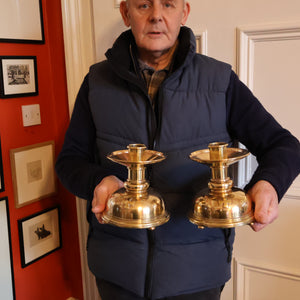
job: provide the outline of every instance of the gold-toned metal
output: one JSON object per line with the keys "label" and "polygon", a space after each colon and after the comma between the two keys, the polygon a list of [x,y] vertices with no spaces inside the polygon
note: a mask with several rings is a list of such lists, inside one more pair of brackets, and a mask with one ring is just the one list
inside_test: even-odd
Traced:
{"label": "gold-toned metal", "polygon": [[103,222],[121,227],[130,228],[147,228],[152,229],[165,223],[169,220],[169,215],[165,209],[164,203],[160,195],[151,188],[149,188],[149,184],[145,177],[146,165],[157,163],[165,159],[165,157],[163,153],[151,150],[147,150],[145,144],[131,144],[127,146],[128,150],[122,150],[111,153],[108,157],[112,161],[126,166],[128,170],[128,178],[124,185],[124,188],[117,191],[109,198],[106,209],[102,217]]}
{"label": "gold-toned metal", "polygon": [[249,155],[248,151],[244,149],[234,148],[227,148],[228,144],[216,142],[209,144],[208,149],[196,151],[190,154],[191,159],[204,164],[210,165],[212,175],[209,184],[208,183],[209,192],[203,192],[195,199],[194,208],[189,217],[190,221],[202,229],[206,227],[217,228],[228,228],[250,224],[254,221],[253,211],[250,199],[245,195],[244,191],[233,186],[233,182],[228,176],[228,166]]}

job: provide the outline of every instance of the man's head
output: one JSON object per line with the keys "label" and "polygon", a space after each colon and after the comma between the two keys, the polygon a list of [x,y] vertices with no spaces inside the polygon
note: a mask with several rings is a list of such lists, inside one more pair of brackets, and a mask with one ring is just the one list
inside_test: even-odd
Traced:
{"label": "man's head", "polygon": [[126,26],[131,27],[138,48],[141,55],[151,55],[158,57],[162,55],[172,48],[176,41],[180,30],[180,26],[185,24],[190,11],[190,5],[184,0],[127,0],[120,3],[120,11],[124,22]]}

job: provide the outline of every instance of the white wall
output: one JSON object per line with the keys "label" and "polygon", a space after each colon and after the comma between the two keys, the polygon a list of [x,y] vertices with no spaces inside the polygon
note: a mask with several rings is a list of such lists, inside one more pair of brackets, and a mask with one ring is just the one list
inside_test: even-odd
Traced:
{"label": "white wall", "polygon": [[[300,0],[250,0],[189,0],[191,7],[191,13],[187,25],[197,32],[207,30],[208,34],[208,55],[230,63],[236,70],[236,27],[244,25],[274,23],[300,20]],[[102,60],[105,52],[111,45],[120,32],[126,29],[121,19],[118,8],[114,8],[114,0],[93,0],[96,52],[96,57],[97,61]]]}

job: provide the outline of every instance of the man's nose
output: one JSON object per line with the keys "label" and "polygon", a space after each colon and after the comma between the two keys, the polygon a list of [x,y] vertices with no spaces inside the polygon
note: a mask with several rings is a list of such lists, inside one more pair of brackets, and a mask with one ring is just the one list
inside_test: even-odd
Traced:
{"label": "man's nose", "polygon": [[159,4],[154,4],[151,11],[150,17],[150,21],[153,22],[158,22],[162,20],[163,11],[161,5]]}

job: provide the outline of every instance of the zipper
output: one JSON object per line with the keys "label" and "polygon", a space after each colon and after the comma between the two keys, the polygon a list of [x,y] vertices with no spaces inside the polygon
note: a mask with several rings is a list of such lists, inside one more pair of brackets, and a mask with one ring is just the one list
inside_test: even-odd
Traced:
{"label": "zipper", "polygon": [[[153,262],[154,252],[155,238],[155,234],[154,230],[148,229],[147,228],[148,247],[148,251],[146,271],[145,286],[144,294],[147,300],[151,298],[153,277],[152,279],[153,271]],[[156,146],[156,137],[158,128],[157,119],[155,112],[152,106],[150,99],[148,95],[148,99],[151,106],[152,111],[151,112],[151,122],[150,126],[151,126],[149,134],[149,144],[148,148],[152,150],[155,150]],[[152,165],[147,166],[147,175],[149,182],[151,182],[152,172]]]}
{"label": "zipper", "polygon": [[[145,292],[144,292],[146,299],[151,299],[152,292],[153,276],[153,260],[154,256],[155,236],[155,230],[147,229],[148,245],[148,249],[147,266],[146,271],[145,288]],[[152,126],[151,131],[151,135],[149,138],[149,148],[155,151],[157,144],[157,136],[160,129],[161,107],[161,101],[157,101],[159,102],[155,104],[160,106],[155,108],[151,105],[152,110],[151,113],[151,124]],[[151,178],[153,173],[152,170],[153,166],[149,165],[147,168],[149,181],[151,182]],[[151,101],[148,95],[148,99],[151,104]]]}
{"label": "zipper", "polygon": [[[155,234],[154,230],[148,229],[147,228],[148,250],[147,263],[146,270],[145,283],[144,294],[147,300],[151,299],[152,290],[153,274],[153,262],[154,252],[155,238]],[[150,119],[151,123],[148,129],[149,131],[148,148],[152,150],[155,150],[157,143],[156,139],[159,128],[159,117],[152,105],[152,102],[149,96],[147,91],[140,86],[139,86],[142,92],[147,98],[147,105],[150,105],[151,109],[151,115]],[[134,66],[136,74],[139,74],[134,58],[131,45],[130,46],[130,53],[132,58],[134,62]],[[149,181],[151,181],[152,173],[152,165],[147,167],[148,177]]]}
{"label": "zipper", "polygon": [[152,279],[153,271],[153,267],[154,247],[154,243],[155,245],[154,239],[155,241],[154,235],[154,231],[150,229],[147,229],[148,243],[148,250],[147,265],[146,269],[145,288],[144,294],[146,298],[147,299],[151,299],[152,290],[152,286],[153,278]]}

